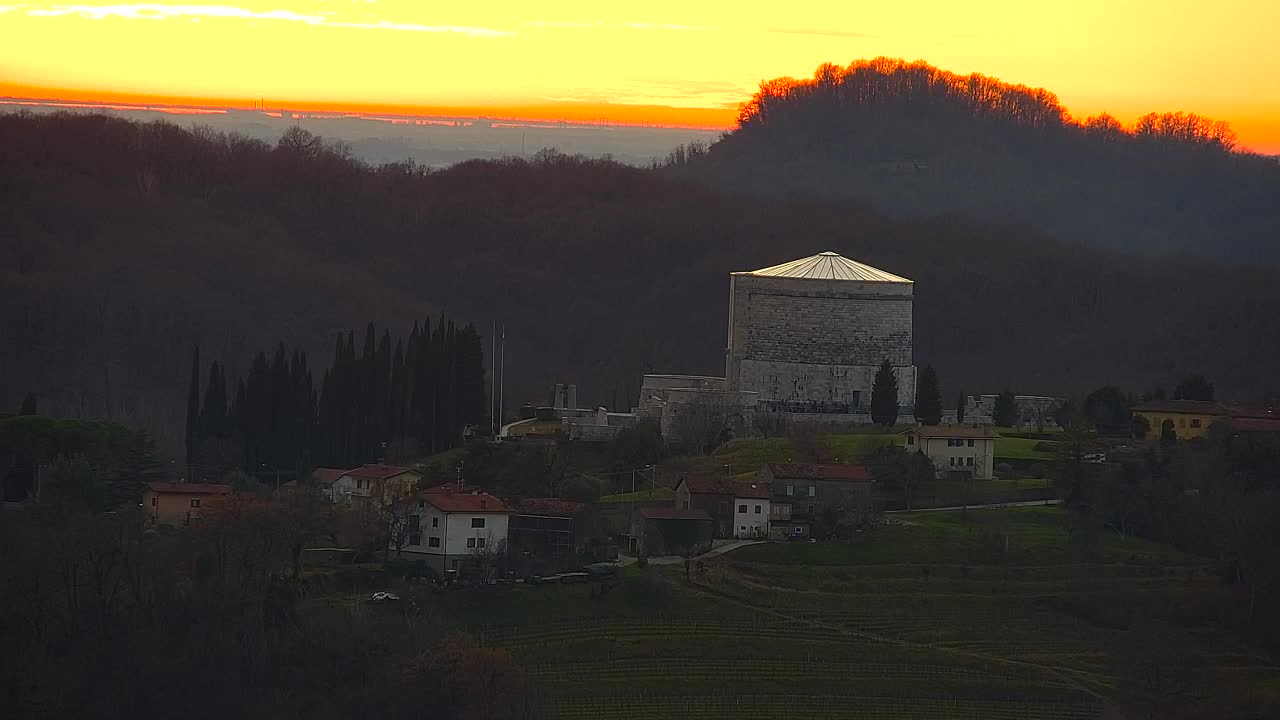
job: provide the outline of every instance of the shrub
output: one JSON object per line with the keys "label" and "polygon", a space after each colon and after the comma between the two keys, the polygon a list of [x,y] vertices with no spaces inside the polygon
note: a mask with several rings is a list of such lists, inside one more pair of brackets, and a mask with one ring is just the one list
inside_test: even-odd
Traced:
{"label": "shrub", "polygon": [[995,467],[995,473],[997,477],[1003,480],[1009,480],[1013,479],[1014,473],[1012,466],[1007,463],[998,463]]}

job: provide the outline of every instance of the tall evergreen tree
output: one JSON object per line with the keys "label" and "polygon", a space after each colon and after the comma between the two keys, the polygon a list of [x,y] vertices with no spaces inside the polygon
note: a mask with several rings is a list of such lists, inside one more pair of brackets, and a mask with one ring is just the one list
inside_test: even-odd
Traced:
{"label": "tall evergreen tree", "polygon": [[961,391],[957,399],[956,406],[956,413],[957,423],[963,423],[964,421],[967,408],[967,396],[965,392]]}
{"label": "tall evergreen tree", "polygon": [[198,344],[193,349],[192,369],[190,375],[185,431],[186,461],[189,468],[195,461],[195,455],[199,444],[200,428],[200,388],[201,374]]}
{"label": "tall evergreen tree", "polygon": [[941,423],[942,407],[938,378],[935,370],[932,365],[927,365],[921,373],[916,389],[914,415],[919,422],[924,425],[937,425]]}
{"label": "tall evergreen tree", "polygon": [[874,422],[881,425],[890,426],[895,425],[898,414],[898,382],[892,366],[887,357],[877,371],[872,389],[871,406],[871,415]]}
{"label": "tall evergreen tree", "polygon": [[1173,389],[1173,400],[1214,401],[1214,385],[1203,375],[1198,373],[1187,376]]}
{"label": "tall evergreen tree", "polygon": [[1016,425],[1018,421],[1018,413],[1016,405],[1016,395],[1011,391],[1006,390],[1000,393],[996,398],[993,410],[993,421],[995,425],[1003,427],[1011,427]]}
{"label": "tall evergreen tree", "polygon": [[227,426],[227,396],[224,375],[220,364],[216,361],[210,364],[209,374],[200,416],[201,438],[222,438],[226,436]]}

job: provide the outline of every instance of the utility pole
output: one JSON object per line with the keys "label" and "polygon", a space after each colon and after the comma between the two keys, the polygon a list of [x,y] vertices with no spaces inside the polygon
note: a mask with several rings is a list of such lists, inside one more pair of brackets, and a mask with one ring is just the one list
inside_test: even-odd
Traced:
{"label": "utility pole", "polygon": [[497,374],[496,370],[497,360],[497,325],[495,319],[492,326],[491,339],[491,389],[490,400],[491,422],[492,435],[496,438],[498,436],[499,422],[498,414],[496,410],[497,406],[497,397],[496,392]]}

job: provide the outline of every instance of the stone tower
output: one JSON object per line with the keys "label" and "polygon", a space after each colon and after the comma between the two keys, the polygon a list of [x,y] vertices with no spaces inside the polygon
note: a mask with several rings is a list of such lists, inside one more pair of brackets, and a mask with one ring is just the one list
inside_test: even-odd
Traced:
{"label": "stone tower", "polygon": [[863,413],[869,408],[872,385],[878,366],[887,358],[894,367],[898,379],[900,407],[909,409],[914,401],[916,374],[912,353],[913,281],[851,260],[833,252],[824,253],[755,271],[731,273],[726,377],[728,389],[757,391],[761,401],[791,412]]}

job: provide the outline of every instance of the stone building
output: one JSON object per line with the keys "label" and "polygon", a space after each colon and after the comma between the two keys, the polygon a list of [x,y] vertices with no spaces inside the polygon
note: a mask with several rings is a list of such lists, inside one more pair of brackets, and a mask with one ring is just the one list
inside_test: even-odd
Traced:
{"label": "stone building", "polygon": [[913,402],[917,377],[912,355],[913,281],[828,252],[759,270],[731,273],[726,376],[727,390],[758,392],[762,409],[801,414],[863,414],[868,410],[875,373],[886,358],[893,366],[898,379],[899,405],[905,415]]}

